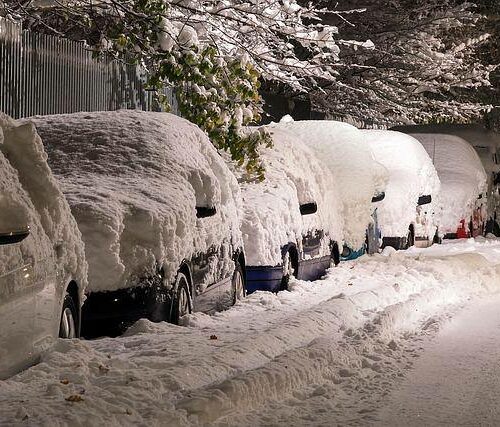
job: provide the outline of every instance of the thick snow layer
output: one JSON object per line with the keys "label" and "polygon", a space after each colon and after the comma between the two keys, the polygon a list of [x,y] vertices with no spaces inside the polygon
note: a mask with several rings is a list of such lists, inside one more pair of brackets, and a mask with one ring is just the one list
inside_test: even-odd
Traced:
{"label": "thick snow layer", "polygon": [[405,419],[407,425],[460,425],[464,426],[483,425],[496,426],[500,417],[500,372],[498,368],[498,358],[499,348],[498,333],[500,329],[500,296],[496,295],[475,301],[450,321],[446,323],[435,339],[424,347],[424,352],[401,385],[394,389],[388,401],[377,415],[381,425],[399,425],[398,420]]}
{"label": "thick snow layer", "polygon": [[[366,139],[373,152],[376,160],[384,165],[389,172],[389,181],[386,188],[386,196],[377,209],[379,225],[383,236],[394,237],[407,236],[410,224],[415,224],[417,220],[417,204],[419,196],[430,195],[434,198],[438,196],[440,188],[440,182],[431,159],[418,140],[408,135],[399,132],[378,130],[363,130]],[[423,229],[419,230],[419,235],[432,237],[434,233],[432,218],[427,218]],[[427,210],[430,216],[431,207],[427,206]]]}
{"label": "thick snow layer", "polygon": [[455,232],[461,220],[465,219],[467,224],[477,204],[478,196],[487,191],[487,177],[483,166],[476,152],[468,142],[457,136],[438,134],[414,134],[413,136],[418,139],[432,158],[441,182],[441,189],[437,214],[437,221],[441,235],[442,234]]}
{"label": "thick snow layer", "polygon": [[[239,188],[235,179],[204,133],[194,125],[183,119],[167,113],[151,113],[136,111],[120,111],[32,117],[49,155],[49,163],[59,180],[83,235],[89,267],[89,287],[91,291],[112,290],[137,285],[141,278],[152,276],[161,265],[165,269],[167,283],[172,280],[183,259],[191,259],[195,253],[224,245],[226,257],[220,267],[227,273],[234,268],[229,244],[236,248],[242,245],[239,229],[238,211],[241,204]],[[195,206],[216,207],[217,213],[213,217],[196,219]]]}
{"label": "thick snow layer", "polygon": [[[0,231],[6,232],[19,231],[28,225],[30,229],[30,236],[17,245],[18,250],[0,246],[0,276],[9,269],[24,265],[23,257],[33,256],[35,260],[41,261],[53,256],[61,281],[65,280],[67,285],[72,280],[76,280],[83,295],[87,280],[87,267],[81,235],[60,188],[47,164],[47,157],[40,138],[32,124],[15,121],[4,115],[0,114]],[[12,254],[16,259],[7,258],[7,254]]]}
{"label": "thick snow layer", "polygon": [[[242,223],[242,231],[247,259],[247,265],[259,265],[274,266],[282,263],[281,247],[289,243],[296,243],[300,249],[302,237],[310,231],[322,230],[328,233],[331,239],[341,244],[342,240],[342,223],[339,204],[333,177],[328,169],[322,163],[317,161],[312,151],[291,133],[283,129],[269,127],[273,141],[273,148],[263,148],[260,153],[265,170],[265,180],[261,182],[241,182],[244,211],[244,217]],[[300,204],[317,203],[317,213],[301,216],[299,209]],[[326,238],[319,253],[326,256],[331,252]]]}
{"label": "thick snow layer", "polygon": [[380,408],[380,401],[392,388],[416,356],[416,348],[406,345],[413,334],[429,331],[459,305],[481,295],[489,296],[500,291],[500,240],[470,239],[433,248],[362,257],[356,261],[343,263],[331,269],[326,279],[313,282],[292,281],[291,291],[277,294],[257,292],[227,311],[211,316],[197,313],[188,317],[189,328],[164,323],[154,324],[143,319],[132,326],[124,337],[91,341],[60,341],[54,349],[44,355],[40,364],[0,384],[0,414],[5,425],[26,423],[34,425],[157,425],[182,426],[205,425],[323,425],[370,424],[372,414]]}
{"label": "thick snow layer", "polygon": [[342,216],[344,220],[344,240],[349,247],[357,249],[365,242],[365,235],[368,224],[372,221],[371,215],[373,211],[372,198],[375,194],[385,191],[388,177],[388,173],[384,166],[375,160],[370,148],[365,142],[366,136],[355,127],[345,123],[325,120],[321,121],[295,121],[287,119],[274,126],[285,129],[292,133],[313,149],[320,163],[327,165],[334,176],[334,186],[337,191],[342,203]]}

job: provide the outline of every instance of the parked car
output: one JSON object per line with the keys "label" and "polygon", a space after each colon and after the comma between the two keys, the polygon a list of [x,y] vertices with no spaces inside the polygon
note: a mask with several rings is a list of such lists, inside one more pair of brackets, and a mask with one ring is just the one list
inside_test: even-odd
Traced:
{"label": "parked car", "polygon": [[437,229],[434,216],[435,205],[432,201],[436,198],[439,192],[440,184],[438,176],[431,159],[423,147],[415,138],[399,132],[378,130],[363,130],[367,142],[371,148],[376,160],[385,166],[389,173],[389,180],[385,190],[385,198],[377,209],[378,219],[382,237],[383,246],[391,246],[397,249],[404,249],[416,244],[422,247],[432,244]]}
{"label": "parked car", "polygon": [[487,175],[478,155],[469,143],[460,137],[451,135],[417,133],[412,136],[418,139],[432,158],[441,182],[441,188],[437,221],[440,235],[446,238],[463,238],[482,235],[487,218],[486,208],[487,204]]}
{"label": "parked car", "polygon": [[86,284],[87,266],[85,260],[83,243],[75,221],[54,177],[46,163],[46,157],[40,140],[33,126],[29,124],[21,124],[0,113],[0,380],[7,377],[37,361],[40,354],[47,349],[57,337],[72,338],[79,336],[81,305]]}
{"label": "parked car", "polygon": [[206,136],[198,127],[179,117],[170,114],[123,110],[115,112],[81,113],[32,118],[47,149],[51,167],[59,180],[83,235],[89,266],[89,286],[83,312],[83,332],[85,336],[120,333],[124,327],[142,317],[155,321],[169,320],[177,324],[183,316],[193,311],[211,312],[230,306],[245,295],[245,259],[239,225],[240,191],[235,178]]}
{"label": "parked car", "polygon": [[265,180],[261,182],[247,181],[240,174],[244,214],[242,225],[242,230],[247,259],[247,288],[249,293],[259,290],[276,292],[287,288],[290,276],[303,280],[315,280],[323,275],[332,262],[339,263],[339,247],[342,241],[342,218],[340,213],[341,205],[335,189],[336,184],[329,170],[302,141],[286,130],[276,126],[267,126],[260,130],[270,132],[273,142],[273,148],[263,148],[260,153],[265,169]]}
{"label": "parked car", "polygon": [[366,136],[355,127],[346,123],[327,120],[294,121],[288,115],[277,126],[287,130],[301,139],[330,170],[334,180],[334,185],[339,197],[335,202],[341,204],[341,214],[343,218],[343,233],[344,241],[340,256],[341,260],[355,259],[367,251],[373,253],[378,250],[378,239],[367,238],[368,230],[375,220],[377,202],[383,199],[388,176],[388,172],[384,166],[375,160],[370,148],[365,142]]}

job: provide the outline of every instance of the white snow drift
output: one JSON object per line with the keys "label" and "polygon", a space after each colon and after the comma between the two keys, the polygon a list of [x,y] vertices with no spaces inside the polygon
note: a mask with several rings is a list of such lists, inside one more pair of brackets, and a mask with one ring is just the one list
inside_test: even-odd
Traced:
{"label": "white snow drift", "polygon": [[440,234],[455,233],[461,220],[465,219],[467,224],[477,206],[482,205],[486,206],[486,200],[481,200],[478,205],[478,196],[486,193],[487,187],[487,177],[479,156],[468,142],[457,136],[441,134],[424,134],[420,133],[411,135],[418,139],[432,158],[441,182],[441,189],[437,214]]}
{"label": "white snow drift", "polygon": [[[199,128],[185,120],[171,114],[134,111],[119,111],[34,117],[30,119],[35,123],[49,154],[49,163],[60,182],[83,234],[89,266],[89,287],[91,291],[112,290],[137,285],[141,278],[153,275],[160,266],[164,268],[167,284],[172,281],[183,259],[190,259],[196,252],[206,252],[210,246],[231,245],[236,248],[242,246],[238,216],[241,200],[236,180],[206,136]],[[211,218],[196,219],[195,207],[216,207],[218,213]],[[223,264],[217,266],[226,272],[235,268],[227,247]]]}
{"label": "white snow drift", "polygon": [[[383,236],[394,237],[402,237],[407,235],[410,224],[415,224],[417,215],[417,204],[420,196],[429,195],[434,198],[439,194],[440,182],[432,161],[426,151],[416,139],[401,132],[376,130],[362,130],[369,144],[377,161],[383,164],[389,172],[389,181],[386,188],[386,196],[378,208],[378,222]],[[430,215],[426,219],[425,229],[421,231],[424,236],[433,237],[435,228]]]}
{"label": "white snow drift", "polygon": [[[180,426],[213,425],[299,425],[366,424],[364,416],[378,409],[378,402],[371,396],[387,394],[394,386],[398,371],[393,368],[394,360],[409,362],[414,354],[405,351],[405,344],[415,332],[430,329],[459,305],[479,295],[490,295],[500,290],[500,240],[471,239],[438,246],[439,254],[432,255],[433,248],[362,257],[358,261],[342,263],[330,271],[326,279],[313,282],[291,281],[291,292],[272,293],[256,292],[227,311],[210,316],[199,313],[189,316],[189,328],[141,320],[123,337],[90,341],[60,341],[57,347],[46,354],[40,364],[2,383],[0,390],[0,413],[5,424],[60,425],[159,425]],[[479,253],[490,254],[488,260]]]}
{"label": "white snow drift", "polygon": [[[261,149],[260,155],[266,170],[264,182],[241,182],[244,211],[244,217],[242,223],[242,231],[247,259],[247,265],[277,266],[282,263],[281,247],[289,243],[302,245],[302,236],[313,230],[324,230],[334,242],[342,243],[342,219],[336,191],[335,180],[323,163],[316,160],[314,153],[290,132],[285,129],[268,127],[273,139],[273,147]],[[315,214],[301,216],[298,205],[316,202],[318,208]],[[322,256],[331,253],[326,238],[320,251]]]}
{"label": "white snow drift", "polygon": [[[58,255],[55,260],[59,274],[69,280],[77,280],[83,293],[87,278],[87,266],[80,232],[57,182],[47,164],[47,157],[40,138],[32,124],[15,121],[0,112],[0,178],[1,182],[0,207],[0,228],[6,224],[24,226],[28,225],[31,230],[30,237],[19,244],[18,259],[7,259],[5,247],[0,246],[0,276],[9,268],[22,264],[21,259],[22,254],[30,253],[38,260],[43,260],[57,248]],[[5,233],[13,230],[0,230]]]}
{"label": "white snow drift", "polygon": [[320,164],[325,164],[330,170],[334,177],[333,185],[328,190],[336,189],[342,207],[341,214],[344,221],[344,241],[350,248],[357,249],[361,247],[365,241],[365,235],[368,224],[372,221],[371,215],[373,211],[371,200],[374,195],[385,191],[388,175],[387,169],[374,159],[370,148],[366,143],[366,135],[353,126],[345,123],[325,120],[319,121],[294,121],[289,118],[285,118],[273,127],[283,128],[296,135],[300,140],[314,151]]}

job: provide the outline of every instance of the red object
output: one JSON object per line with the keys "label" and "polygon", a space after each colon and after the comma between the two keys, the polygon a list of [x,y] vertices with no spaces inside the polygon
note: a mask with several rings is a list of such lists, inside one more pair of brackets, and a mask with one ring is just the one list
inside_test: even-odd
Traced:
{"label": "red object", "polygon": [[466,227],[465,221],[463,218],[460,222],[460,226],[457,229],[457,233],[456,231],[457,237],[458,238],[466,238],[470,237],[469,231],[467,225]]}

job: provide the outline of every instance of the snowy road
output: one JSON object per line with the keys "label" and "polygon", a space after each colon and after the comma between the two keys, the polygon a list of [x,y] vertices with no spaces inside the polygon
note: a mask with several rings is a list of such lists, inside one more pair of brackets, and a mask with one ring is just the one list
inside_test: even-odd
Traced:
{"label": "snowy road", "polygon": [[[313,282],[293,281],[291,291],[278,294],[256,293],[228,311],[211,316],[196,314],[187,318],[187,327],[139,321],[124,337],[91,341],[59,341],[38,365],[0,384],[0,425],[117,425],[186,426],[190,425],[251,426],[367,425],[389,420],[389,424],[401,425],[397,405],[406,405],[408,414],[418,414],[419,408],[410,406],[412,371],[418,372],[420,360],[431,356],[432,337],[450,327],[449,319],[460,319],[462,309],[484,298],[497,299],[500,291],[500,240],[459,241],[426,249],[396,253],[390,251],[333,268],[324,279]],[[467,372],[471,387],[475,385],[475,371]],[[494,308],[490,307],[488,322],[495,324]],[[448,419],[447,409],[443,409],[438,422]],[[444,342],[441,349],[446,353],[452,350]],[[470,336],[480,340],[480,335],[471,330]],[[483,381],[494,381],[496,377],[490,375]]]}
{"label": "snowy road", "polygon": [[402,384],[393,391],[387,405],[380,412],[378,416],[381,425],[397,425],[400,419],[404,419],[407,425],[423,426],[438,425],[468,426],[477,425],[500,425],[500,296],[488,299],[476,301],[465,309],[442,328],[433,342],[425,347],[422,355],[408,374]]}

